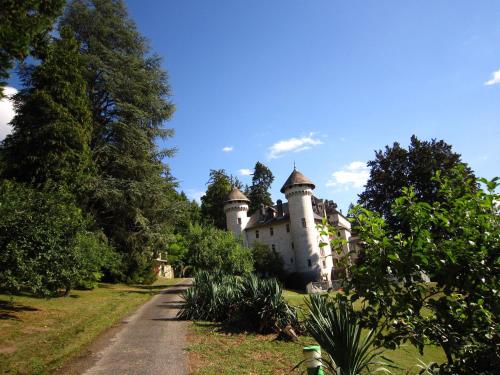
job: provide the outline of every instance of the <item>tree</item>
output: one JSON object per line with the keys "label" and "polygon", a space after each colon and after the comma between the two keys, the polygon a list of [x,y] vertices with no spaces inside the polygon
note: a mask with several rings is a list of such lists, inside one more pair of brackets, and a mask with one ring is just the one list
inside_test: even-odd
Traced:
{"label": "tree", "polygon": [[215,226],[220,229],[226,229],[226,217],[224,211],[224,203],[228,195],[233,187],[242,188],[241,182],[236,178],[227,174],[223,168],[218,170],[210,170],[210,175],[207,188],[205,195],[201,197],[201,215],[204,222]]}
{"label": "tree", "polygon": [[56,296],[62,289],[67,294],[71,288],[78,286],[93,287],[100,278],[102,269],[112,267],[116,254],[91,232],[87,231],[89,224],[78,207],[73,203],[73,195],[63,189],[47,191],[33,189],[16,182],[5,180],[0,183],[0,288],[12,292],[27,291],[39,296]]}
{"label": "tree", "polygon": [[77,195],[81,195],[92,168],[90,145],[92,127],[90,109],[86,94],[86,86],[82,76],[78,44],[68,29],[63,29],[60,38],[49,45],[45,58],[42,63],[26,71],[22,78],[29,86],[15,96],[16,115],[12,121],[13,133],[7,136],[0,150],[4,166],[2,177],[30,184],[39,189],[49,184],[57,187],[64,186]]}
{"label": "tree", "polygon": [[85,66],[85,76],[93,117],[93,130],[91,144],[92,158],[96,168],[96,175],[88,202],[88,208],[114,247],[123,254],[126,281],[137,282],[151,281],[153,277],[153,261],[157,254],[165,250],[182,207],[175,189],[176,183],[163,159],[174,154],[174,149],[157,149],[157,140],[165,140],[173,135],[173,130],[164,127],[164,122],[171,117],[174,107],[170,100],[170,89],[166,72],[161,67],[161,60],[157,55],[151,54],[146,40],[140,35],[134,23],[128,16],[122,0],[75,0],[69,3],[60,24],[72,29],[81,45],[82,60]]}
{"label": "tree", "polygon": [[256,273],[262,276],[267,277],[275,277],[281,279],[284,277],[284,272],[283,267],[284,263],[282,258],[279,253],[275,250],[271,250],[268,245],[258,242],[254,242],[252,249],[252,254],[254,262],[254,266]]}
{"label": "tree", "polygon": [[0,100],[3,95],[3,88],[6,83],[2,81],[9,77],[9,72],[12,68],[15,60],[21,61],[31,53],[42,45],[55,20],[61,12],[65,2],[64,0],[3,0],[1,4],[0,19],[0,81]]}
{"label": "tree", "polygon": [[465,191],[469,186],[465,186],[467,181],[474,186],[475,182],[473,173],[469,167],[461,161],[460,155],[452,151],[452,146],[442,140],[420,141],[416,136],[412,136],[408,151],[395,142],[392,147],[386,146],[385,151],[380,150],[375,153],[375,158],[366,164],[371,168],[370,177],[366,185],[365,191],[359,195],[358,203],[370,210],[378,213],[384,218],[391,229],[397,232],[402,228],[401,218],[395,217],[391,207],[396,198],[400,196],[403,187],[412,186],[418,199],[431,204],[439,200],[437,194],[438,184],[433,178],[437,171],[441,171],[443,177],[447,176],[452,168],[460,165],[464,166],[462,179],[459,183]]}
{"label": "tree", "polygon": [[182,248],[187,248],[187,252],[184,256],[184,265],[194,272],[204,270],[212,272],[217,271],[221,271],[226,274],[239,275],[250,273],[253,269],[253,262],[251,250],[243,246],[240,240],[234,237],[232,233],[211,226],[191,225],[184,239],[184,244],[180,244]]}
{"label": "tree", "polygon": [[[463,182],[463,176],[469,172],[463,165],[446,172],[446,178],[438,172],[433,182],[437,188],[435,192],[437,199],[430,203],[421,199],[413,187],[404,188],[390,209],[389,215],[403,218],[407,226],[406,230],[395,233],[388,223],[378,214],[359,206],[355,207],[355,219],[358,224],[359,235],[364,244],[364,262],[352,269],[351,289],[347,289],[346,294],[352,291],[351,301],[362,299],[365,306],[359,314],[366,325],[372,328],[380,326],[378,343],[393,348],[408,340],[422,352],[426,343],[441,345],[448,361],[440,366],[441,373],[459,374],[471,373],[480,374],[494,374],[500,366],[500,359],[496,342],[498,335],[498,298],[500,267],[500,219],[498,185],[498,177],[490,181],[480,179],[486,190],[479,188],[471,181]],[[430,276],[434,283],[425,283],[426,276]]]}
{"label": "tree", "polygon": [[252,176],[252,184],[248,190],[248,197],[250,200],[249,211],[249,215],[250,215],[259,209],[260,205],[263,204],[266,206],[272,206],[273,202],[269,190],[271,185],[274,180],[274,177],[271,171],[263,164],[258,161],[255,165],[254,172]]}

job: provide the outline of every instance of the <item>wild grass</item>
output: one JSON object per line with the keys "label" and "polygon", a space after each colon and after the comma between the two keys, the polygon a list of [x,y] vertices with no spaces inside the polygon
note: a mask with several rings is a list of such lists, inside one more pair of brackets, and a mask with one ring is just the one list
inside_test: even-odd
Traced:
{"label": "wild grass", "polygon": [[161,280],[150,286],[132,286],[120,284],[100,284],[99,288],[88,291],[72,291],[69,296],[50,299],[35,298],[28,296],[12,296],[0,294],[0,374],[41,374],[50,373],[64,362],[77,355],[103,331],[118,322],[163,288],[179,281],[179,279]]}

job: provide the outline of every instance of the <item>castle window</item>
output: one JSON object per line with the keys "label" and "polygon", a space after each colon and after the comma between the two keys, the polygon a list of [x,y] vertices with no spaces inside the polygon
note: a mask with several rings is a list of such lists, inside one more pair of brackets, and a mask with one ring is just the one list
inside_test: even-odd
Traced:
{"label": "castle window", "polygon": [[241,218],[237,218],[237,222],[238,224],[242,224],[242,222]]}
{"label": "castle window", "polygon": [[272,251],[276,251],[276,249],[275,244],[272,244]]}
{"label": "castle window", "polygon": [[340,231],[337,231],[337,232],[338,237],[342,236],[341,235]]}
{"label": "castle window", "polygon": [[326,261],[324,260],[323,259],[322,263],[324,270],[326,267]]}
{"label": "castle window", "polygon": [[292,241],[291,246],[291,248],[294,249],[294,243]]}
{"label": "castle window", "polygon": [[312,267],[312,264],[311,259],[308,259],[308,266],[311,267]]}
{"label": "castle window", "polygon": [[308,227],[306,225],[306,219],[304,218],[301,219],[302,227],[304,228]]}
{"label": "castle window", "polygon": [[273,236],[274,234],[274,232],[273,227],[270,227],[270,236]]}
{"label": "castle window", "polygon": [[290,258],[290,263],[294,264],[292,263],[294,263],[294,258]]}
{"label": "castle window", "polygon": [[325,252],[323,247],[320,247],[320,252],[321,256],[325,256]]}
{"label": "castle window", "polygon": [[255,233],[257,239],[258,237],[259,239],[259,232],[257,229]]}
{"label": "castle window", "polygon": [[286,227],[286,232],[289,233],[290,231],[290,226],[287,222]]}

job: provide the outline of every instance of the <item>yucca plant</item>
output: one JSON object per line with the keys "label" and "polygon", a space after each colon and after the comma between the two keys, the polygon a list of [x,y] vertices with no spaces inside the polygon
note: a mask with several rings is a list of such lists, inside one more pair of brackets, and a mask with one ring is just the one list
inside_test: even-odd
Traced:
{"label": "yucca plant", "polygon": [[324,367],[332,373],[338,375],[359,375],[362,371],[367,373],[382,372],[390,373],[387,367],[396,368],[391,361],[381,356],[382,351],[376,349],[373,345],[375,338],[375,333],[372,329],[362,338],[362,329],[351,307],[344,301],[330,301],[327,295],[311,295],[306,303],[311,311],[304,322],[308,332],[318,343],[327,354],[327,358],[323,358]]}

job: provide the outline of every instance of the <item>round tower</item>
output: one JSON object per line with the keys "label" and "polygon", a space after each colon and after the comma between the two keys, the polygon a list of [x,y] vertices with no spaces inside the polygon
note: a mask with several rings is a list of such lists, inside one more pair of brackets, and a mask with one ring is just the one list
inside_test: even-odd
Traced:
{"label": "round tower", "polygon": [[249,205],[250,200],[235,186],[225,200],[224,211],[226,215],[226,221],[227,229],[233,233],[238,236],[242,234],[247,224],[249,219],[247,213],[248,213]]}
{"label": "round tower", "polygon": [[294,170],[281,189],[288,201],[291,232],[296,261],[295,263],[297,272],[302,273],[308,281],[316,279],[321,275],[321,258],[319,244],[311,198],[313,189],[316,187],[308,178],[295,169]]}

